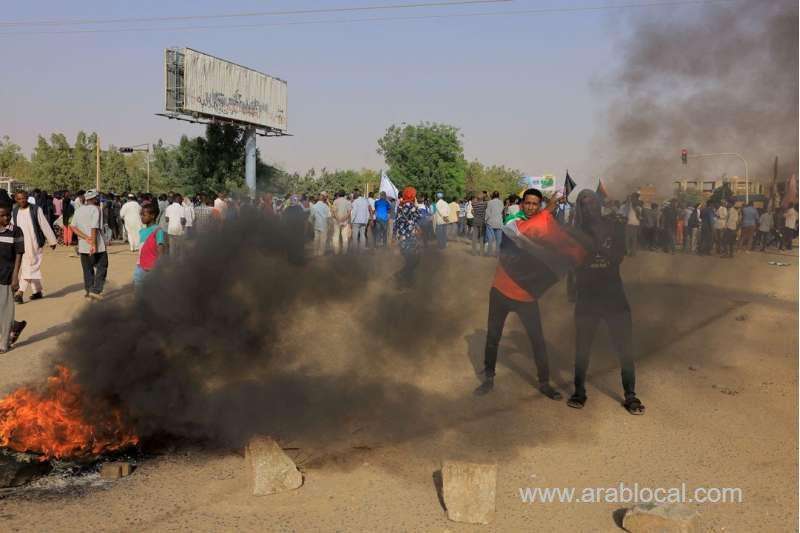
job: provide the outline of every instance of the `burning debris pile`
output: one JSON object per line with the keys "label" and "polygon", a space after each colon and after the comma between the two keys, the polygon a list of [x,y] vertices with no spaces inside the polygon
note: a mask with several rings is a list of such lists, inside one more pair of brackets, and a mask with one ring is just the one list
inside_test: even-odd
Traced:
{"label": "burning debris pile", "polygon": [[126,421],[120,408],[103,399],[87,397],[67,367],[58,366],[56,375],[50,377],[42,390],[26,387],[18,389],[0,401],[0,446],[18,452],[24,452],[37,455],[40,461],[55,459],[80,459],[118,450],[138,443],[139,439],[131,427]]}

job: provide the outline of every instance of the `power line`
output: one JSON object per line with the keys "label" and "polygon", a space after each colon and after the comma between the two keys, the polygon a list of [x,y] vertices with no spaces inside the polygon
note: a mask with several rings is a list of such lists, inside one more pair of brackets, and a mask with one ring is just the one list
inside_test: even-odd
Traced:
{"label": "power line", "polygon": [[0,37],[7,36],[66,34],[77,34],[137,32],[189,31],[246,29],[286,26],[340,24],[377,22],[433,20],[463,18],[537,15],[542,14],[581,12],[656,7],[671,7],[691,5],[704,5],[730,3],[742,0],[669,0],[656,2],[626,4],[572,7],[568,8],[546,8],[489,12],[461,13],[392,17],[380,17],[337,19],[328,19],[232,25],[187,26],[167,27],[148,27],[101,29],[87,29],[43,31],[12,31],[0,32]]}
{"label": "power line", "polygon": [[359,6],[327,8],[249,12],[208,15],[194,15],[155,17],[138,17],[107,19],[72,19],[29,21],[0,21],[1,27],[91,25],[121,23],[164,22],[249,17],[303,15],[329,13],[360,12],[367,11],[408,9],[473,5],[478,4],[492,4],[513,2],[513,0],[447,0],[449,1],[426,2],[399,4]]}

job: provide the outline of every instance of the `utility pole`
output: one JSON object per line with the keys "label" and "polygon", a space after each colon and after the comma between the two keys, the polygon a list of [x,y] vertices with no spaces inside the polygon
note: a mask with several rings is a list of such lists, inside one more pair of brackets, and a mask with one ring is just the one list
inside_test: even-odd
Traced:
{"label": "utility pole", "polygon": [[99,135],[96,135],[96,190],[99,191],[100,187],[100,140]]}

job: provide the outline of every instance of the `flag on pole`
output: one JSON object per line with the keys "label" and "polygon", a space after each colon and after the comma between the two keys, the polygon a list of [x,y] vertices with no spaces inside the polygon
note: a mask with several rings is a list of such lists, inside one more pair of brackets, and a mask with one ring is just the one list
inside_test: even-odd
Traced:
{"label": "flag on pole", "polygon": [[393,183],[388,176],[385,171],[381,170],[381,179],[379,193],[385,191],[387,198],[397,200],[399,196],[399,192],[397,188]]}
{"label": "flag on pole", "polygon": [[597,186],[596,193],[604,200],[609,197],[604,186],[601,179],[600,179]]}
{"label": "flag on pole", "polygon": [[564,186],[564,191],[565,197],[569,196],[576,186],[576,184],[569,174],[567,169],[566,176]]}

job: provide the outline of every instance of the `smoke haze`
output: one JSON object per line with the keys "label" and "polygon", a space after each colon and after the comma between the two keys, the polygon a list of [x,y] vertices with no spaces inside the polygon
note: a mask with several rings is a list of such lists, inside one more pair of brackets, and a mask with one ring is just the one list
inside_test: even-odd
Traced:
{"label": "smoke haze", "polygon": [[638,185],[655,184],[661,194],[670,194],[672,181],[678,177],[744,176],[742,163],[736,158],[691,160],[687,168],[680,164],[680,149],[687,148],[690,153],[739,152],[750,163],[750,176],[770,182],[774,156],[780,157],[779,180],[796,171],[798,159],[798,6],[796,2],[778,0],[716,4],[660,18],[650,16],[636,20],[632,34],[622,42],[623,65],[611,85],[619,94],[609,111],[611,146],[604,149],[614,158],[606,173],[616,195]]}
{"label": "smoke haze", "polygon": [[405,359],[414,360],[433,342],[446,342],[459,338],[466,315],[439,303],[447,285],[443,278],[455,275],[456,266],[424,268],[415,292],[396,292],[388,275],[375,276],[379,269],[390,275],[399,268],[399,257],[336,256],[315,260],[300,268],[286,261],[283,227],[254,214],[246,215],[201,238],[181,262],[165,261],[153,275],[138,298],[119,297],[90,308],[74,319],[72,331],[60,349],[65,365],[77,371],[77,378],[90,394],[115,399],[129,412],[141,437],[165,432],[192,438],[209,438],[233,445],[258,432],[302,434],[306,431],[336,433],[345,418],[380,408],[389,413],[411,413],[423,395],[392,374]]}

